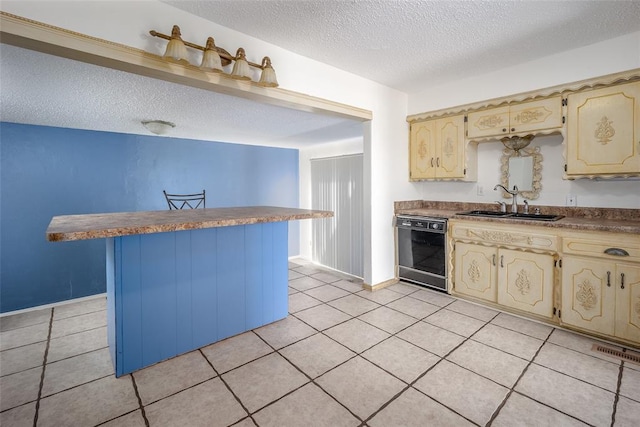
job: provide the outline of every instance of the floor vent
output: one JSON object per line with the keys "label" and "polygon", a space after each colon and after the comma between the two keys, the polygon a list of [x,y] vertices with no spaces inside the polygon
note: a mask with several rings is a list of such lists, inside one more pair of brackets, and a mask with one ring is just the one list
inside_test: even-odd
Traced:
{"label": "floor vent", "polygon": [[618,358],[628,362],[634,363],[640,365],[640,354],[630,351],[626,351],[626,352],[619,350],[596,344],[593,344],[592,350],[606,354],[610,356]]}

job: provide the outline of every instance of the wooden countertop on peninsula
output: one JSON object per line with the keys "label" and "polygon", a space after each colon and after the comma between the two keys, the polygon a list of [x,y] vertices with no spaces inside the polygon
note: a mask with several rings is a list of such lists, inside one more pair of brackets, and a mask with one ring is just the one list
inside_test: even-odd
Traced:
{"label": "wooden countertop on peninsula", "polygon": [[265,206],[254,206],[252,207],[215,208],[200,209],[127,212],[95,214],[66,215],[53,217],[46,231],[46,237],[48,241],[70,241],[166,232],[252,224],[318,218],[334,217],[333,212],[327,211]]}

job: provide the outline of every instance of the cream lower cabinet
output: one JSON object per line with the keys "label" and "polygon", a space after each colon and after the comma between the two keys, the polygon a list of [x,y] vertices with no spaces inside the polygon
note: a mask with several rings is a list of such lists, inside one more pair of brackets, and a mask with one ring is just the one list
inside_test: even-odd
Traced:
{"label": "cream lower cabinet", "polygon": [[449,248],[452,248],[449,277],[451,278],[450,289],[453,294],[492,304],[509,311],[533,315],[540,319],[548,319],[570,328],[635,345],[640,345],[640,236],[633,234],[543,227],[532,225],[462,220],[453,218],[449,222]]}
{"label": "cream lower cabinet", "polygon": [[568,253],[563,257],[562,276],[562,302],[560,319],[562,323],[588,331],[640,344],[640,263],[634,261],[640,260],[640,238],[611,234],[609,238],[605,235],[589,235],[566,238],[563,245]]}
{"label": "cream lower cabinet", "polygon": [[598,176],[640,176],[640,81],[571,94],[567,98],[566,165],[565,167],[566,177],[571,178]]}
{"label": "cream lower cabinet", "polygon": [[553,255],[501,249],[499,253],[499,260],[498,303],[502,305],[549,318],[553,316],[554,263],[555,262]]}
{"label": "cream lower cabinet", "polygon": [[455,292],[492,302],[496,302],[497,298],[497,279],[496,262],[497,252],[496,248],[483,246],[476,244],[457,242],[455,246]]}
{"label": "cream lower cabinet", "polygon": [[502,306],[548,318],[553,318],[554,300],[555,266],[556,256],[553,252],[558,244],[555,236],[521,232],[522,228],[499,226],[478,226],[478,223],[453,222],[449,229],[453,236],[454,251],[453,276],[453,292],[498,304]]}

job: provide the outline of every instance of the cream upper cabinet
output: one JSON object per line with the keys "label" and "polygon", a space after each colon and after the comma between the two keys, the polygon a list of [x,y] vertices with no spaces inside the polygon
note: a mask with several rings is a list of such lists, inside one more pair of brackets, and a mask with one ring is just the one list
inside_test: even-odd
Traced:
{"label": "cream upper cabinet", "polygon": [[449,230],[454,250],[453,277],[453,292],[496,303],[506,307],[552,319],[554,312],[554,294],[556,250],[558,246],[556,237],[543,232],[539,233],[518,226],[488,225],[455,220],[450,222]]}
{"label": "cream upper cabinet", "polygon": [[467,138],[474,139],[519,135],[555,130],[561,128],[563,124],[562,117],[562,100],[560,96],[550,98],[477,111],[468,113]]}
{"label": "cream upper cabinet", "polygon": [[640,175],[640,82],[634,82],[570,94],[567,98],[566,165],[566,174],[567,178],[586,176],[613,176]]}
{"label": "cream upper cabinet", "polygon": [[563,238],[563,242],[562,293],[561,320],[563,324],[636,343],[640,343],[640,237],[631,235],[614,233],[595,233],[577,232]]}
{"label": "cream upper cabinet", "polygon": [[[473,147],[468,147],[464,135],[464,115],[447,117],[411,123],[409,155],[410,159],[410,180],[437,179],[475,180],[475,160]],[[473,167],[467,168],[467,158]]]}
{"label": "cream upper cabinet", "polygon": [[410,151],[409,155],[410,161],[410,179],[414,180],[435,178],[435,174],[436,170],[435,165],[436,149],[435,134],[435,120],[433,121],[420,122],[411,124],[410,139]]}
{"label": "cream upper cabinet", "polygon": [[509,106],[505,106],[486,110],[470,112],[468,115],[468,121],[467,134],[468,138],[478,138],[494,136],[505,136],[509,134]]}

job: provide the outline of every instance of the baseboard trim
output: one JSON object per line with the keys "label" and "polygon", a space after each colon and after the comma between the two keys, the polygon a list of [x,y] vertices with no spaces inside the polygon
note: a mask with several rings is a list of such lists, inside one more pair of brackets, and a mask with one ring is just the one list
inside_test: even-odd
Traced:
{"label": "baseboard trim", "polygon": [[29,312],[34,311],[56,307],[79,302],[87,301],[99,298],[106,298],[107,294],[106,293],[102,293],[84,297],[61,301],[59,302],[43,305],[2,313],[0,313],[0,318],[12,315],[20,314]]}
{"label": "baseboard trim", "polygon": [[394,278],[389,280],[379,283],[375,285],[371,285],[366,283],[363,283],[363,289],[371,291],[376,291],[387,287],[395,284],[399,282],[399,278]]}

